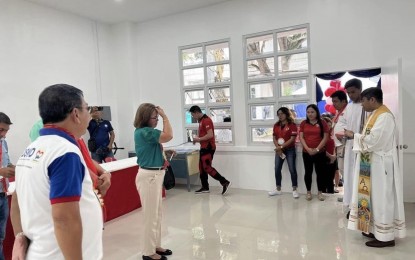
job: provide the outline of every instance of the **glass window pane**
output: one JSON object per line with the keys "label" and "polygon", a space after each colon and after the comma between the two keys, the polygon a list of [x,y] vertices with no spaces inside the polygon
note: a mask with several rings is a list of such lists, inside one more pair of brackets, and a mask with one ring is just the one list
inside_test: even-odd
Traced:
{"label": "glass window pane", "polygon": [[193,69],[189,69],[183,70],[183,76],[184,86],[195,85],[204,84],[204,75],[203,68],[195,68]]}
{"label": "glass window pane", "polygon": [[[185,120],[186,124],[198,123],[197,119],[196,119],[192,117],[190,112],[187,109],[185,112]],[[203,111],[201,112],[205,114],[206,112],[207,111],[203,108],[200,109]]]}
{"label": "glass window pane", "polygon": [[301,54],[296,54],[281,56],[278,57],[278,71],[279,75],[285,75],[299,73],[304,73],[308,72],[308,53],[299,53]]}
{"label": "glass window pane", "polygon": [[306,103],[295,103],[289,104],[285,103],[280,106],[285,107],[286,107],[290,109],[295,119],[305,119],[306,117],[306,108],[308,104]]}
{"label": "glass window pane", "polygon": [[216,108],[210,109],[210,117],[214,123],[224,122],[224,119],[229,117],[231,116],[231,112],[230,107],[225,107],[227,108]]}
{"label": "glass window pane", "polygon": [[219,88],[213,88],[209,89],[209,102],[214,103],[229,102],[231,101],[230,94],[230,88],[228,87],[223,87]]}
{"label": "glass window pane", "polygon": [[191,137],[199,135],[198,134],[198,130],[192,129],[187,129],[187,142],[191,142],[193,141]]}
{"label": "glass window pane", "polygon": [[204,103],[204,91],[202,90],[196,90],[194,91],[185,91],[185,104],[199,104]]}
{"label": "glass window pane", "polygon": [[207,83],[227,82],[231,81],[230,80],[230,65],[228,64],[221,64],[223,65],[219,65],[211,66],[207,67]]}
{"label": "glass window pane", "polygon": [[294,30],[278,33],[277,32],[278,51],[285,51],[296,50],[300,49],[307,48],[307,31],[306,27],[301,29]]}
{"label": "glass window pane", "polygon": [[271,127],[255,127],[250,129],[252,129],[252,141],[255,142],[272,142],[273,138],[272,136],[273,132],[273,128]]}
{"label": "glass window pane", "polygon": [[271,77],[275,76],[274,63],[274,58],[270,57],[272,58],[264,58],[253,60],[248,61],[247,63],[248,73],[247,71],[248,77],[249,78],[270,77]]}
{"label": "glass window pane", "polygon": [[216,129],[214,130],[216,142],[219,143],[232,143],[232,132],[231,128],[226,128],[224,129],[220,128],[222,129]]}
{"label": "glass window pane", "polygon": [[183,66],[185,66],[201,64],[203,63],[203,54],[202,47],[198,47],[194,48],[182,50],[182,56]]}
{"label": "glass window pane", "polygon": [[256,106],[251,106],[251,120],[272,120],[275,118],[274,115],[274,105],[258,105]]}
{"label": "glass window pane", "polygon": [[229,60],[229,44],[228,42],[224,42],[224,43],[215,44],[206,46],[206,52],[207,62],[216,62],[225,60]]}
{"label": "glass window pane", "polygon": [[296,79],[294,80],[288,80],[280,81],[280,95],[284,97],[285,96],[307,95],[307,80],[305,79]]}
{"label": "glass window pane", "polygon": [[249,87],[250,99],[261,98],[266,98],[273,97],[274,95],[274,83],[269,82],[269,83],[250,84]]}
{"label": "glass window pane", "polygon": [[269,35],[265,35],[256,37],[248,38],[246,41],[246,47],[247,57],[250,57],[264,54],[271,53],[274,51],[273,42],[273,36],[274,35],[270,34]]}

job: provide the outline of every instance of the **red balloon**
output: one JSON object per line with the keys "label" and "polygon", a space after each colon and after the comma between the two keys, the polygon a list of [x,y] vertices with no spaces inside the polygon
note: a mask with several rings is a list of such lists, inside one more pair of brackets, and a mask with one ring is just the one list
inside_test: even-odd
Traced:
{"label": "red balloon", "polygon": [[337,113],[336,112],[336,110],[334,106],[332,105],[330,105],[326,104],[325,106],[325,110],[330,113],[333,114]]}
{"label": "red balloon", "polygon": [[332,87],[330,87],[326,89],[324,94],[325,94],[326,97],[330,97],[336,90],[336,88]]}
{"label": "red balloon", "polygon": [[330,82],[330,86],[335,88],[336,90],[340,88],[341,84],[341,81],[337,80],[333,80]]}

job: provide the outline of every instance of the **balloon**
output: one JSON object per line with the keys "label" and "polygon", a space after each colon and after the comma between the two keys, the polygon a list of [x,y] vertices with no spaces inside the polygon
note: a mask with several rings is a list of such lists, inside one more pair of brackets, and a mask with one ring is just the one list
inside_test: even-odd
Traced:
{"label": "balloon", "polygon": [[332,99],[331,97],[327,97],[326,100],[326,104],[331,105],[333,104]]}
{"label": "balloon", "polygon": [[326,89],[324,93],[326,97],[330,97],[336,90],[336,88],[332,87],[330,87]]}
{"label": "balloon", "polygon": [[330,86],[335,88],[337,90],[339,89],[341,85],[341,81],[337,80],[333,80],[330,82]]}
{"label": "balloon", "polygon": [[331,105],[331,107],[330,107],[328,112],[329,112],[334,115],[336,112],[336,111],[335,107]]}
{"label": "balloon", "polygon": [[330,113],[333,114],[337,113],[336,112],[336,110],[334,106],[332,105],[330,105],[326,104],[325,106],[325,110]]}

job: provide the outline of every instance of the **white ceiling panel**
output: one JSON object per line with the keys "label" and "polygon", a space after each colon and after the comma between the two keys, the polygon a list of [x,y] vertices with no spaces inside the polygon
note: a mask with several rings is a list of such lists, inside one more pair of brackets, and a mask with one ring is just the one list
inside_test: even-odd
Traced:
{"label": "white ceiling panel", "polygon": [[135,22],[141,22],[175,14],[226,2],[231,0],[27,0],[27,1],[46,6],[59,10],[75,14],[102,22],[111,24],[128,21]]}

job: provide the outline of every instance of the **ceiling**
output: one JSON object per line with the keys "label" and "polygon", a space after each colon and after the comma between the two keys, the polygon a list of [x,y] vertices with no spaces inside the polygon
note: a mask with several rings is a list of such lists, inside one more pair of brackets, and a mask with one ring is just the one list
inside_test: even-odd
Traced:
{"label": "ceiling", "polygon": [[233,0],[25,0],[27,1],[46,6],[59,10],[72,13],[78,15],[102,22],[111,24],[128,21],[133,22],[141,22],[188,11],[213,5]]}

